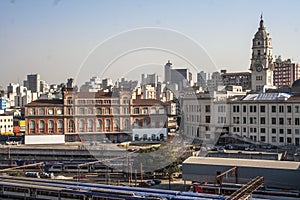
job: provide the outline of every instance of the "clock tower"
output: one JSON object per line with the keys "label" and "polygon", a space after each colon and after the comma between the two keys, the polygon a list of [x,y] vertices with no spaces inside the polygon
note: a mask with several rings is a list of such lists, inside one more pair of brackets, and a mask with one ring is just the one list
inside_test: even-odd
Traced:
{"label": "clock tower", "polygon": [[269,34],[266,30],[262,16],[261,17],[261,18],[258,30],[255,34],[253,39],[252,42],[252,54],[250,67],[251,73],[251,87],[252,91],[259,92],[263,92],[265,87],[272,87],[273,85],[273,66],[272,45],[272,41]]}

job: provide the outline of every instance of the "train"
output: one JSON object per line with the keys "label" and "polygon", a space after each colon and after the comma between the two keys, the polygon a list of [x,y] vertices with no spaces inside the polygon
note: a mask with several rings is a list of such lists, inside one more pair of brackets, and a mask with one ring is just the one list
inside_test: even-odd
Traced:
{"label": "train", "polygon": [[200,200],[211,199],[225,200],[225,197],[221,195],[216,195],[200,194],[188,192],[182,192],[167,190],[151,189],[121,186],[117,186],[97,184],[54,180],[44,179],[35,179],[18,177],[0,176],[0,191],[1,189],[0,197],[32,199],[59,199],[63,200],[80,199],[102,200],[104,199],[108,200],[113,199],[143,200],[147,199],[152,200],[191,200],[196,199]]}
{"label": "train", "polygon": [[[222,194],[226,196],[229,196],[240,188],[242,185],[235,184],[233,185],[222,185],[222,187],[218,185],[206,184],[202,184],[194,183],[193,185],[192,183],[190,190],[193,192],[197,193],[214,194]],[[277,196],[279,200],[287,199],[300,199],[300,191],[292,191],[294,190],[288,191],[281,190],[277,189],[263,188],[259,190],[258,190],[253,193],[254,196],[258,198],[259,197],[275,199]]]}

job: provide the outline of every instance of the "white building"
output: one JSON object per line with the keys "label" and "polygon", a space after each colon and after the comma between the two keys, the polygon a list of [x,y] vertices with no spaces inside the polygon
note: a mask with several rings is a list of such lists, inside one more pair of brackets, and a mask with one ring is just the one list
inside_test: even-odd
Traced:
{"label": "white building", "polygon": [[205,141],[212,141],[218,139],[219,133],[223,132],[224,133],[228,132],[257,141],[274,145],[300,145],[300,97],[294,97],[288,94],[282,93],[262,93],[260,94],[249,94],[242,98],[238,97],[232,98],[227,101],[223,101],[219,98],[207,95],[208,96],[202,95],[187,96],[183,98],[184,133],[187,135]]}
{"label": "white building", "polygon": [[15,134],[13,132],[13,116],[8,115],[4,114],[1,114],[0,117],[0,135],[11,135]]}

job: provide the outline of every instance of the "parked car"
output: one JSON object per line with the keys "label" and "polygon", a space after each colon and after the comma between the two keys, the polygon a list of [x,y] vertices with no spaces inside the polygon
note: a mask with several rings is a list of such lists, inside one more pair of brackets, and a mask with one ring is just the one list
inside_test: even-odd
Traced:
{"label": "parked car", "polygon": [[151,184],[150,184],[146,182],[140,182],[138,186],[141,187],[151,187]]}
{"label": "parked car", "polygon": [[156,184],[155,183],[153,180],[149,180],[145,182],[149,184],[152,186]]}
{"label": "parked car", "polygon": [[152,181],[157,185],[161,183],[161,180],[157,179],[153,179]]}

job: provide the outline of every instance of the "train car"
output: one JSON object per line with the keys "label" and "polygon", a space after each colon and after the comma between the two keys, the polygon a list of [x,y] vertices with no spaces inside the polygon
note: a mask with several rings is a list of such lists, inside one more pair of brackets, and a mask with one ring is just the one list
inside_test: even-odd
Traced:
{"label": "train car", "polygon": [[63,164],[63,172],[72,173],[83,172],[88,173],[89,171],[89,166],[85,165],[79,167],[78,164],[74,164],[68,163],[67,164]]}

